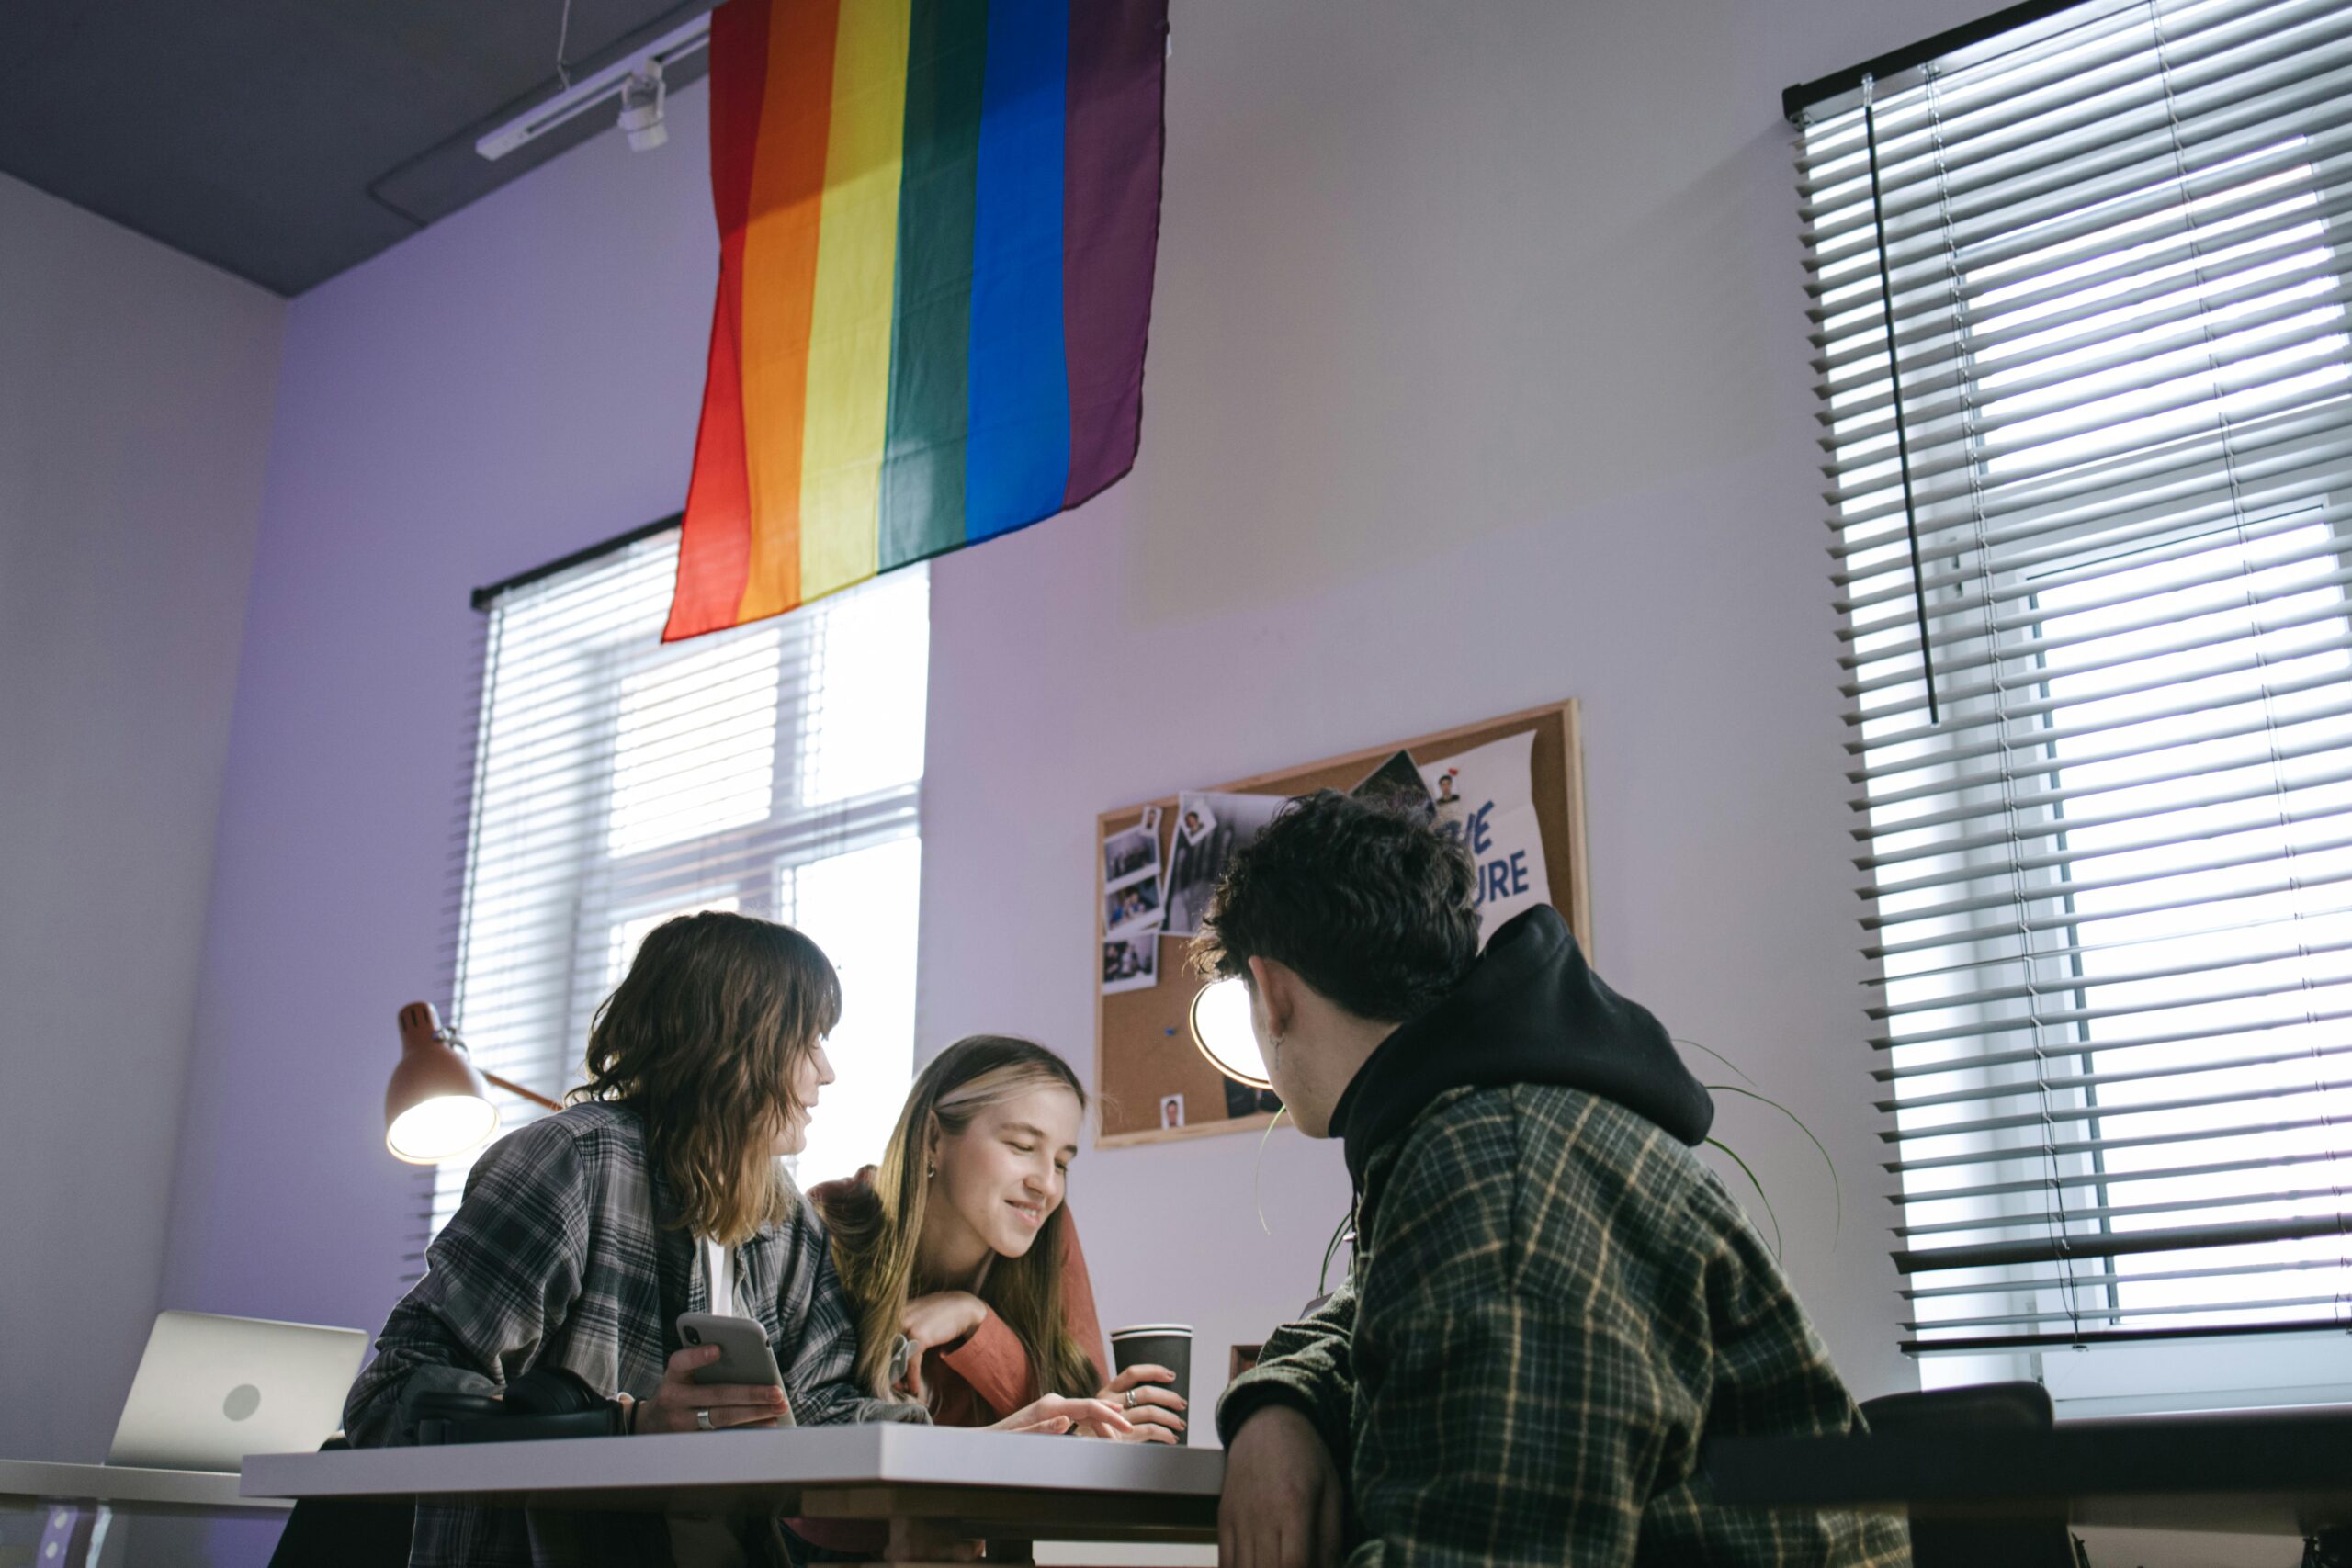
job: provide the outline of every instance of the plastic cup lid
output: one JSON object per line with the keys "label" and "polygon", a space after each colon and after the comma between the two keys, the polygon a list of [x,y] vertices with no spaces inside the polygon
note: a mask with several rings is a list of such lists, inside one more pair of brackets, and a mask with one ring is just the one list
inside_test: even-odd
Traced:
{"label": "plastic cup lid", "polygon": [[1114,1340],[1139,1336],[1178,1334],[1189,1336],[1194,1332],[1191,1325],[1160,1324],[1128,1326],[1112,1331],[1110,1337]]}

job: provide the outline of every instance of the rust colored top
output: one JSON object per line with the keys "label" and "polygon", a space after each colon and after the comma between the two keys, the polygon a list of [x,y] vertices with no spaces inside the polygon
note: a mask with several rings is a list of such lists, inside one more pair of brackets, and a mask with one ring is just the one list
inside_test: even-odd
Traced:
{"label": "rust colored top", "polygon": [[[961,1427],[986,1427],[1022,1409],[1041,1396],[1026,1351],[1015,1333],[990,1310],[977,1329],[960,1342],[927,1350],[922,1371],[934,1424]],[[1066,1322],[1081,1350],[1093,1359],[1099,1377],[1108,1380],[1110,1370],[1098,1313],[1075,1223],[1064,1205],[1062,1301]],[[820,1213],[857,1188],[870,1185],[876,1168],[869,1165],[854,1177],[822,1184],[807,1193]],[[1077,1391],[1090,1396],[1095,1390]]]}
{"label": "rust colored top", "polygon": [[[1040,1397],[1028,1357],[1016,1334],[990,1310],[974,1332],[953,1347],[927,1350],[922,1370],[933,1424],[960,1427],[988,1427]],[[1082,1350],[1093,1359],[1099,1375],[1107,1381],[1110,1366],[1089,1276],[1074,1223],[1064,1209],[1063,1296],[1066,1321]],[[831,1551],[880,1557],[888,1540],[888,1527],[865,1521],[794,1519],[788,1525],[805,1539]],[[868,1165],[855,1176],[810,1188],[806,1196],[821,1218],[830,1204],[870,1183],[876,1168]]]}

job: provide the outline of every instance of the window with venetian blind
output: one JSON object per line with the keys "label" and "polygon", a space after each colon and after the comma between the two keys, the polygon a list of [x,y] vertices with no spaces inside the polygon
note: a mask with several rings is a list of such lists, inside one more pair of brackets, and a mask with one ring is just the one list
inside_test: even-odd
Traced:
{"label": "window with venetian blind", "polygon": [[2352,6],[2335,0],[2098,1],[2005,12],[2001,25],[1792,95],[1839,637],[1865,950],[1882,975],[1871,1018],[1910,1350],[1988,1352],[2352,1326],[2352,273],[2344,246],[2352,203]]}
{"label": "window with venetian blind", "polygon": [[[455,946],[453,1020],[483,1067],[555,1096],[580,1081],[589,1022],[650,929],[673,915],[715,908],[788,922],[808,933],[836,964],[844,994],[843,1016],[828,1046],[838,1080],[825,1089],[797,1169],[809,1181],[849,1173],[877,1156],[904,1097],[911,1068],[929,616],[927,569],[914,566],[765,622],[666,646],[660,641],[674,577],[679,535],[672,527],[489,595],[483,677]],[[435,1171],[432,1227],[454,1212],[472,1156]],[[506,1131],[542,1112],[510,1099],[500,1107]]]}

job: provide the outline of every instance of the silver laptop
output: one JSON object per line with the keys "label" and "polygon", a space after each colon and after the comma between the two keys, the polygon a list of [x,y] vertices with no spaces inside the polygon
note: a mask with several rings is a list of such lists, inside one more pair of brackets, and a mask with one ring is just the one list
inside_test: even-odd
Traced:
{"label": "silver laptop", "polygon": [[107,1456],[108,1464],[234,1472],[247,1453],[314,1450],[339,1427],[345,1400],[368,1345],[363,1331],[167,1310],[157,1316]]}

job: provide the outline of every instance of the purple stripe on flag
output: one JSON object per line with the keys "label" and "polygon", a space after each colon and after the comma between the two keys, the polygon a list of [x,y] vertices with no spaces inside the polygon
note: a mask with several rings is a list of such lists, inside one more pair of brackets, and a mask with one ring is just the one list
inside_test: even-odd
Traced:
{"label": "purple stripe on flag", "polygon": [[1070,6],[1064,209],[1064,324],[1071,425],[1065,505],[1074,506],[1113,483],[1133,466],[1138,441],[1142,383],[1160,207],[1167,10],[1166,0],[1086,0]]}

